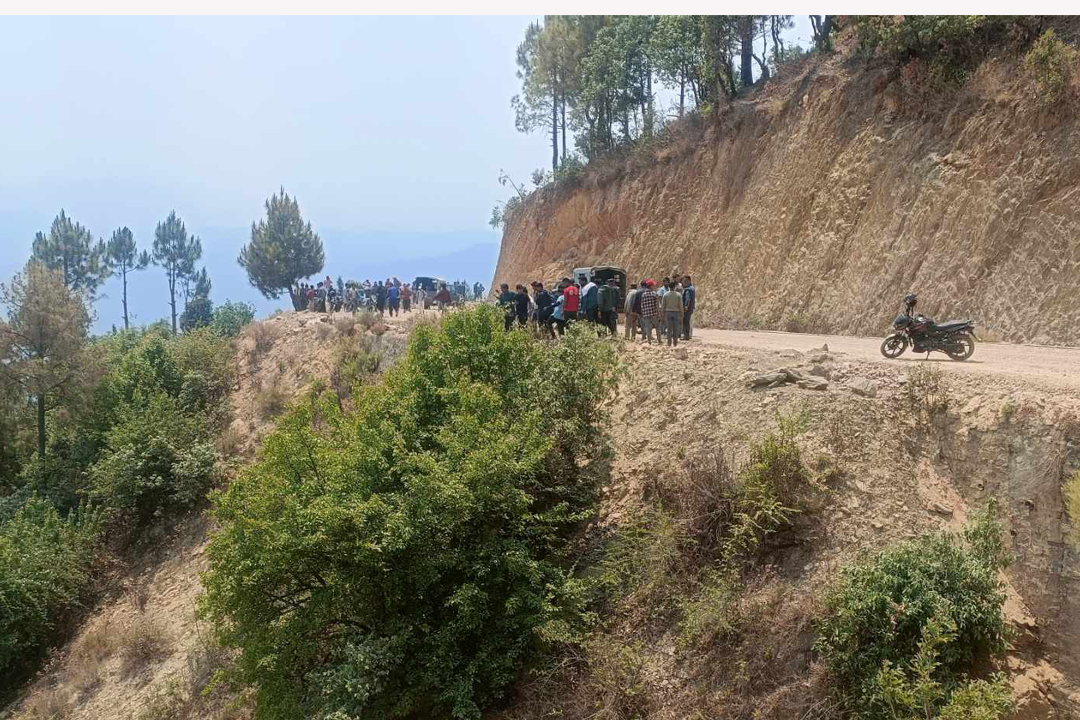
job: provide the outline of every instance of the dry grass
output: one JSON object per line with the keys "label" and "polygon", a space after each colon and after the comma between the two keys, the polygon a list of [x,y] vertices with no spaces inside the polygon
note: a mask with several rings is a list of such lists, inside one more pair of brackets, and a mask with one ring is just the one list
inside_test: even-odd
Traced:
{"label": "dry grass", "polygon": [[334,326],[327,322],[320,320],[316,325],[316,339],[321,342],[325,342],[334,332]]}
{"label": "dry grass", "polygon": [[200,635],[200,642],[187,653],[185,665],[179,672],[158,688],[152,699],[136,716],[136,720],[201,720],[210,716],[218,720],[230,720],[241,716],[242,711],[233,703],[227,684],[214,682],[218,672],[226,668],[230,661],[228,652],[218,645],[202,640]]}
{"label": "dry grass", "polygon": [[248,337],[252,339],[254,349],[257,353],[261,354],[269,351],[280,334],[280,328],[276,323],[264,321],[262,322],[254,323],[250,325],[247,333]]}
{"label": "dry grass", "polygon": [[254,405],[257,416],[262,422],[277,416],[287,407],[289,398],[282,385],[279,377],[275,377],[267,384],[258,384],[255,389]]}
{"label": "dry grass", "polygon": [[340,315],[334,320],[334,326],[339,335],[349,337],[357,333],[359,327],[359,332],[362,332],[366,329],[360,325],[359,320],[356,315],[348,314]]}
{"label": "dry grass", "polygon": [[66,686],[52,686],[33,693],[23,706],[23,717],[27,720],[62,720],[67,717],[73,708],[71,691]]}
{"label": "dry grass", "polygon": [[102,680],[104,663],[116,653],[119,645],[119,639],[115,628],[108,619],[104,619],[89,629],[74,646],[70,654],[65,673],[67,687],[76,697],[81,698],[93,691]]}
{"label": "dry grass", "polygon": [[364,332],[369,331],[378,321],[378,316],[373,310],[364,310],[359,312],[354,316],[356,324],[361,327]]}
{"label": "dry grass", "polygon": [[1070,537],[1077,549],[1080,549],[1080,470],[1078,470],[1066,482],[1063,489],[1066,509],[1071,522],[1071,526]]}
{"label": "dry grass", "polygon": [[216,442],[216,447],[219,454],[223,459],[227,460],[233,458],[239,454],[244,442],[244,433],[232,425],[228,425],[218,435]]}
{"label": "dry grass", "polygon": [[147,666],[171,653],[172,639],[165,627],[157,620],[149,616],[139,615],[130,624],[119,631],[117,636],[122,676],[129,677],[139,674],[145,670]]}

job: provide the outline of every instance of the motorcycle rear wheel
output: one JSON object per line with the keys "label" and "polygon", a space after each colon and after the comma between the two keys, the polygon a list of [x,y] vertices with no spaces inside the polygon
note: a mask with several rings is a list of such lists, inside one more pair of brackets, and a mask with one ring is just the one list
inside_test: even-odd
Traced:
{"label": "motorcycle rear wheel", "polygon": [[904,335],[890,335],[884,339],[880,347],[881,354],[888,359],[894,359],[898,357],[907,349],[908,341]]}
{"label": "motorcycle rear wheel", "polygon": [[945,350],[946,354],[953,360],[958,361],[965,361],[971,357],[975,350],[975,341],[974,337],[966,333],[957,337],[957,345],[962,346],[962,351],[958,352],[953,348]]}

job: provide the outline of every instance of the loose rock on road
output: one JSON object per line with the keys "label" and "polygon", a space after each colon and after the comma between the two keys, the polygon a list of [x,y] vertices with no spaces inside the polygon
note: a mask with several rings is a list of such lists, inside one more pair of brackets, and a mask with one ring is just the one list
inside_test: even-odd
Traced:
{"label": "loose rock on road", "polygon": [[854,359],[886,363],[896,367],[908,366],[927,361],[947,372],[958,372],[986,375],[1000,375],[1080,392],[1080,348],[1069,348],[982,342],[977,344],[974,356],[970,360],[962,362],[952,361],[941,353],[931,353],[928,360],[926,354],[914,354],[909,350],[897,360],[887,360],[881,356],[879,348],[883,337],[858,337],[758,331],[736,331],[694,328],[694,339],[689,345],[701,344],[775,351],[793,350],[804,352],[819,350],[826,344],[831,352],[842,353]]}

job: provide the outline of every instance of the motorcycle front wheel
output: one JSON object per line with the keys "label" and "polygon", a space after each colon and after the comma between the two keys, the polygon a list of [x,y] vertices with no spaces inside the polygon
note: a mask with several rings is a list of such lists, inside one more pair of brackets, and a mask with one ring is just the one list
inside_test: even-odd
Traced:
{"label": "motorcycle front wheel", "polygon": [[888,359],[894,359],[898,357],[907,349],[908,341],[906,336],[898,334],[894,334],[885,338],[880,347],[881,354]]}
{"label": "motorcycle front wheel", "polygon": [[957,337],[955,344],[945,351],[948,356],[953,360],[958,361],[964,361],[970,358],[973,354],[975,350],[975,339],[969,334],[964,334]]}

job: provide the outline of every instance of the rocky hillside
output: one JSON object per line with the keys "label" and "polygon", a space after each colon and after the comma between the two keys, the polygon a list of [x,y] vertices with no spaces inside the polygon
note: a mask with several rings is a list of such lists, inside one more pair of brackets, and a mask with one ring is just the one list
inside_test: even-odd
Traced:
{"label": "rocky hillside", "polygon": [[495,283],[559,278],[576,266],[607,262],[624,266],[632,278],[664,276],[675,269],[695,275],[702,319],[723,325],[878,335],[895,315],[905,292],[917,291],[931,317],[972,316],[981,328],[1010,341],[1074,345],[1080,305],[1075,289],[1080,283],[1080,124],[1075,113],[1051,116],[1035,108],[1014,56],[987,60],[960,90],[947,94],[915,94],[895,67],[871,66],[844,51],[793,70],[724,109],[720,120],[683,124],[660,149],[636,151],[632,158],[595,163],[577,187],[538,191],[507,218]]}

